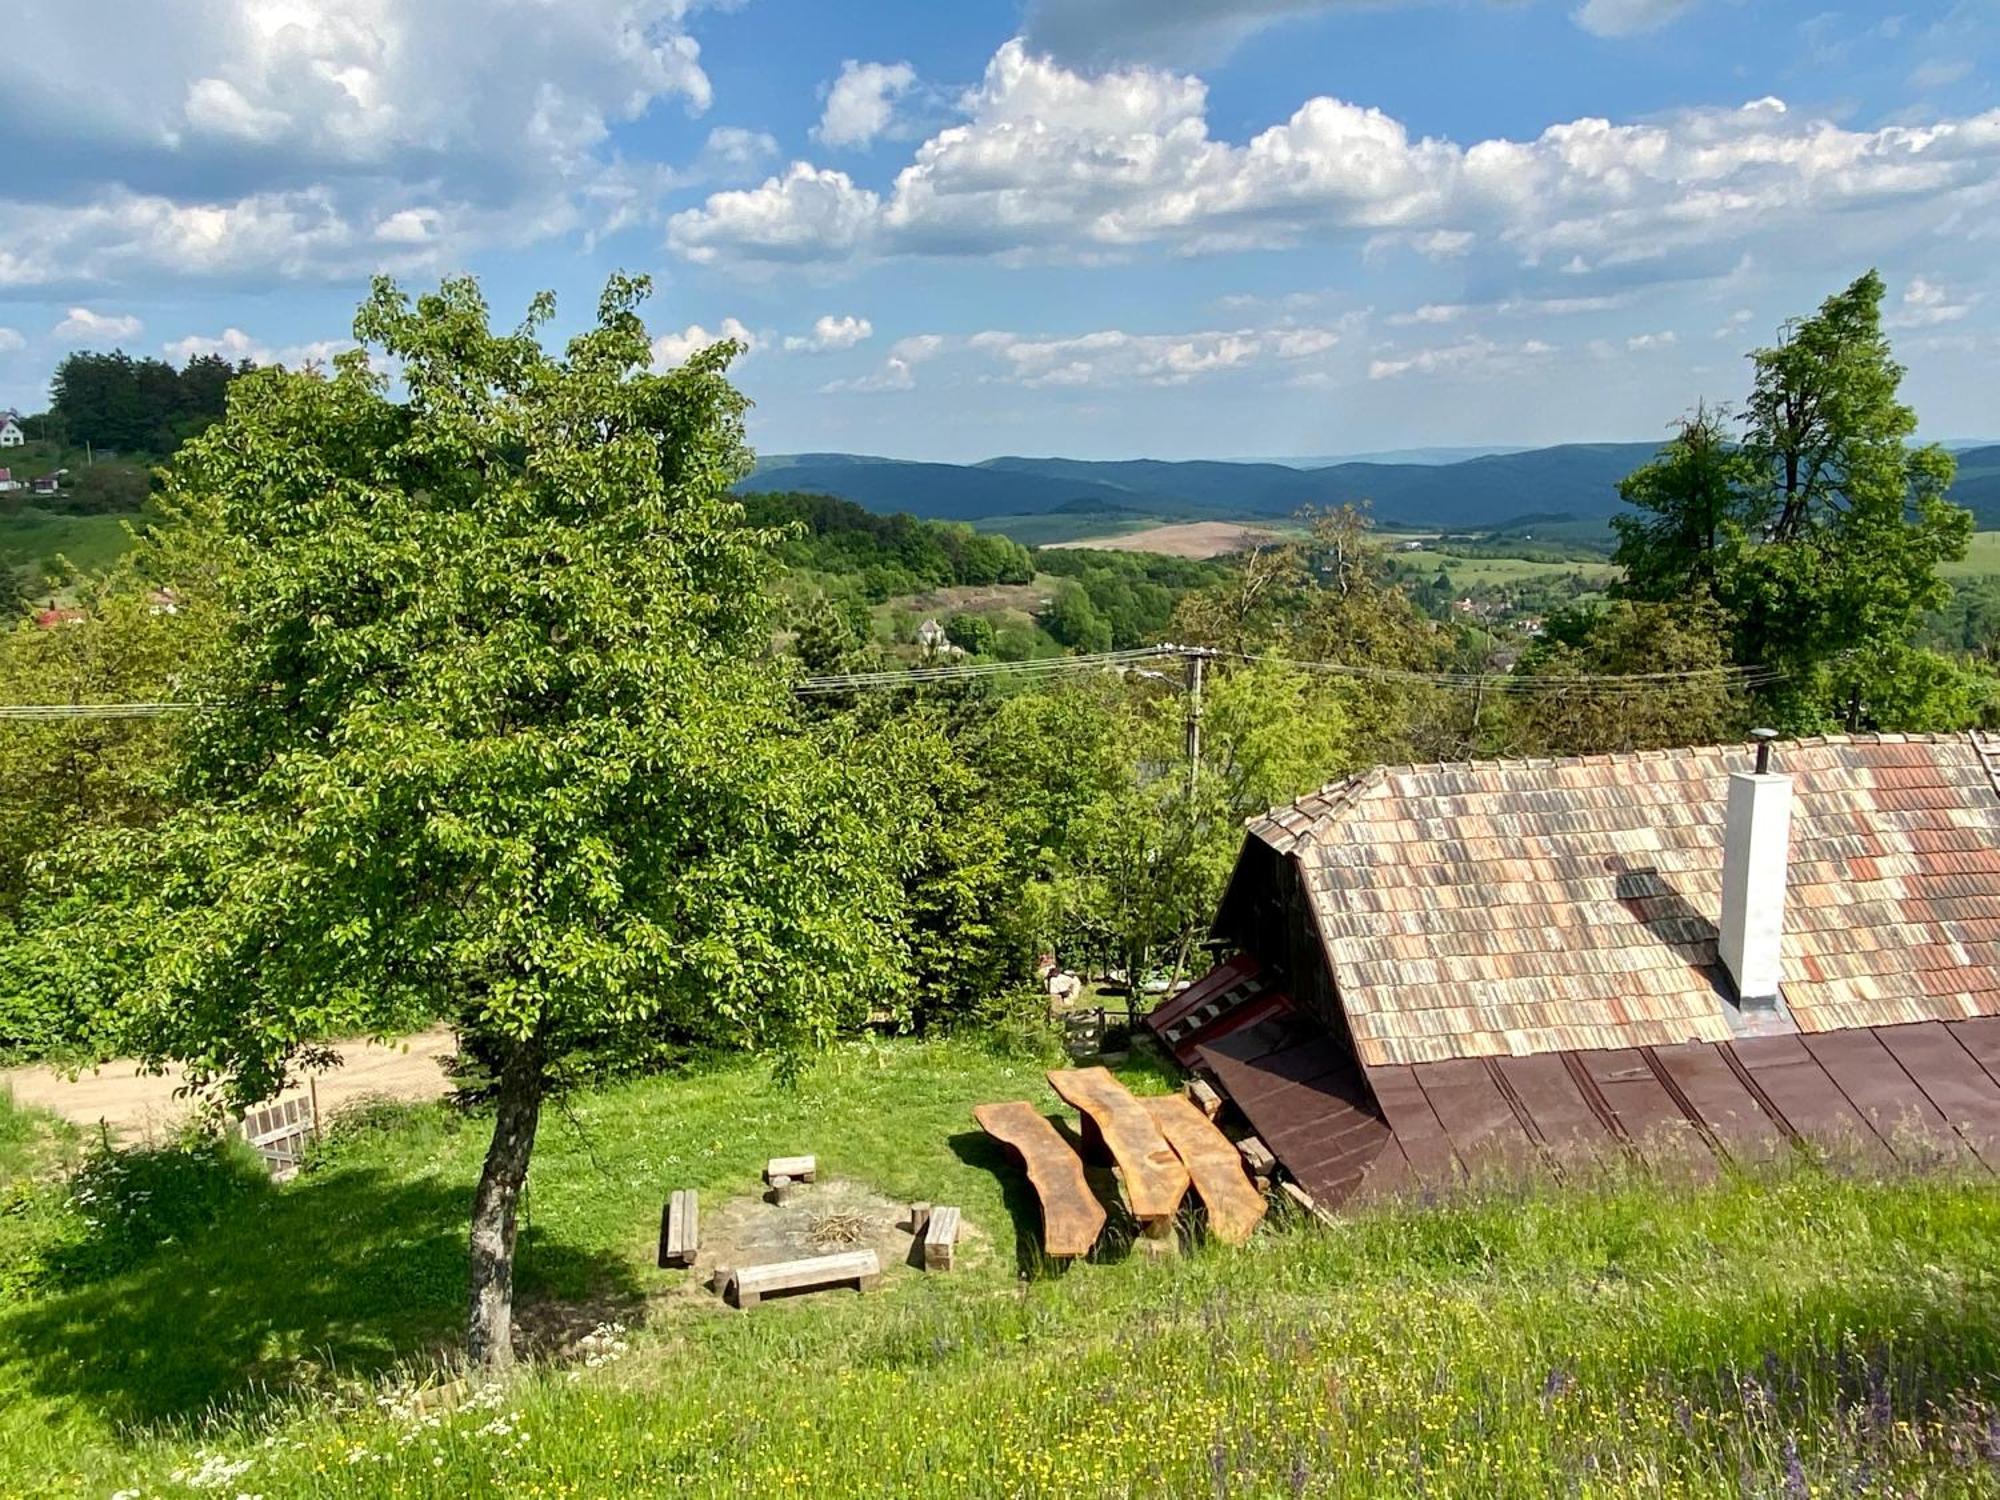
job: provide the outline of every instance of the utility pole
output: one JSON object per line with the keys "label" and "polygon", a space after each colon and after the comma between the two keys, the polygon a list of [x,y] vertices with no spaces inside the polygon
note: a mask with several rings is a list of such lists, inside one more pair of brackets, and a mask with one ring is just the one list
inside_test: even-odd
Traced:
{"label": "utility pole", "polygon": [[1186,737],[1190,798],[1191,802],[1197,789],[1201,748],[1202,692],[1204,662],[1209,652],[1204,648],[1182,648],[1186,657],[1188,670],[1187,691],[1188,707]]}

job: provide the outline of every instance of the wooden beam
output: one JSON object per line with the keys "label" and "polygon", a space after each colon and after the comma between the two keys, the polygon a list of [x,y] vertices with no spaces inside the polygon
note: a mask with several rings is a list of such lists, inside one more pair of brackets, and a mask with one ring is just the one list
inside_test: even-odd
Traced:
{"label": "wooden beam", "polygon": [[872,1291],[879,1285],[881,1273],[878,1257],[873,1249],[864,1250],[736,1269],[728,1273],[722,1288],[725,1298],[740,1309],[755,1306],[765,1296],[775,1292],[814,1290],[852,1284],[858,1292]]}

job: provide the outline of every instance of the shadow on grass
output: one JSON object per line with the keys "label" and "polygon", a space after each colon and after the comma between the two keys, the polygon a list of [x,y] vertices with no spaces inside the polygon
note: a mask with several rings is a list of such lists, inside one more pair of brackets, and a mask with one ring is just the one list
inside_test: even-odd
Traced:
{"label": "shadow on grass", "polygon": [[948,1137],[949,1148],[965,1165],[994,1176],[1000,1186],[1004,1207],[1014,1227],[1016,1268],[1021,1274],[1033,1276],[1056,1274],[1067,1268],[1067,1262],[1046,1257],[1041,1245],[1042,1219],[1039,1199],[1018,1158],[1007,1148],[981,1130],[957,1132]]}
{"label": "shadow on grass", "polygon": [[[214,1162],[180,1186],[208,1197],[196,1213],[183,1195],[164,1216],[147,1209],[175,1172],[143,1159],[173,1153],[126,1153],[141,1160],[126,1176],[119,1202],[92,1203],[90,1233],[47,1258],[52,1287],[18,1309],[0,1313],[0,1384],[83,1405],[119,1427],[140,1430],[221,1410],[256,1410],[306,1384],[378,1374],[400,1363],[425,1361],[449,1351],[459,1334],[465,1305],[469,1191],[458,1183],[400,1179],[374,1169],[350,1168],[273,1188],[250,1164]],[[636,1303],[641,1295],[631,1267],[617,1257],[579,1250],[536,1234],[518,1259],[517,1295],[530,1300],[544,1287],[591,1286],[609,1301]]]}

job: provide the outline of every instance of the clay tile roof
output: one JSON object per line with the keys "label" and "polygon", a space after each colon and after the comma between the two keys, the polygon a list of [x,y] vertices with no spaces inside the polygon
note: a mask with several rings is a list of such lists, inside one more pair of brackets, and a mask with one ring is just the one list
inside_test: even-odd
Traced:
{"label": "clay tile roof", "polygon": [[[1732,1011],[1716,951],[1727,775],[1749,766],[1745,746],[1637,754],[1374,769],[1249,822],[1250,834],[1299,862],[1361,1061],[1371,1067],[1473,1056],[1730,1040]],[[1775,765],[1796,778],[1783,954],[1783,1001],[1797,1030],[1809,1032],[2000,1014],[2000,827],[1999,750],[1966,735],[1809,738],[1776,746]]]}

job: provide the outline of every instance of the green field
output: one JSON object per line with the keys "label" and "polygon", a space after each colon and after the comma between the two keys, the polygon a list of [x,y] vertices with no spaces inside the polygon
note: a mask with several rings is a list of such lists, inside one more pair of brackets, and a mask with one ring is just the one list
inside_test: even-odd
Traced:
{"label": "green field", "polygon": [[1413,569],[1443,569],[1456,587],[1516,585],[1576,574],[1595,584],[1606,584],[1619,575],[1619,568],[1608,562],[1563,561],[1549,562],[1507,557],[1466,557],[1446,551],[1427,551],[1417,554],[1397,554],[1398,561]]}
{"label": "green field", "polygon": [[68,515],[45,512],[29,507],[12,514],[0,514],[0,563],[25,571],[32,584],[59,570],[61,559],[66,559],[80,571],[95,572],[110,567],[130,546],[125,526],[137,518],[118,515]]}
{"label": "green field", "polygon": [[[1334,1227],[1273,1222],[1242,1250],[1202,1245],[1167,1263],[1130,1255],[1131,1227],[1116,1220],[1094,1259],[1058,1272],[1036,1262],[1032,1201],[968,1112],[980,1100],[1027,1098],[1055,1110],[1037,1064],[960,1042],[844,1045],[788,1091],[751,1065],[589,1091],[546,1118],[525,1214],[520,1281],[527,1327],[598,1334],[505,1387],[426,1398],[462,1311],[464,1216],[488,1126],[445,1106],[381,1108],[338,1129],[313,1170],[278,1188],[228,1152],[164,1150],[100,1161],[65,1191],[32,1124],[0,1117],[0,1492],[12,1494],[561,1495],[1283,1496],[1288,1495],[1993,1494],[2000,1485],[2000,1197],[1986,1181],[1824,1169],[1802,1159],[1756,1176],[1683,1184],[1635,1175],[1358,1216]],[[670,1187],[699,1186],[706,1224],[744,1210],[768,1154],[816,1151],[823,1180],[962,1206],[971,1232],[948,1276],[892,1265],[879,1294],[800,1297],[739,1314],[651,1261],[661,1199]],[[1169,1082],[1140,1066],[1125,1075],[1140,1090]]]}
{"label": "green field", "polygon": [[2000,576],[2000,531],[1980,531],[1973,535],[1966,557],[1958,561],[1943,564],[1939,571],[1947,578],[1965,578],[1987,576]]}

